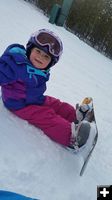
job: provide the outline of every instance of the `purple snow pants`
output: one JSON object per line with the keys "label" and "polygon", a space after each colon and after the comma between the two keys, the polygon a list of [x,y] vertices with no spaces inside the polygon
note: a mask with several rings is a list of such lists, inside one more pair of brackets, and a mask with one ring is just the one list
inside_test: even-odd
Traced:
{"label": "purple snow pants", "polygon": [[67,103],[63,102],[62,103],[59,99],[53,98],[55,97],[46,96],[46,99],[44,104],[42,105],[30,105],[26,107],[16,111],[13,111],[14,114],[23,119],[28,121],[31,124],[39,128],[49,137],[56,142],[66,146],[69,146],[70,142],[71,132],[71,122],[75,121],[76,117],[76,112],[74,108],[74,107]]}

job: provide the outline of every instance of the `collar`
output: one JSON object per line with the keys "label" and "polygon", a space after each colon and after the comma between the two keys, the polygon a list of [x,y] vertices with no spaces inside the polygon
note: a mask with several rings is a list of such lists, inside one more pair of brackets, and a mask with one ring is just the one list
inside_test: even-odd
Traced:
{"label": "collar", "polygon": [[49,69],[47,70],[41,70],[33,67],[29,65],[27,65],[27,73],[29,73],[29,77],[32,78],[32,75],[39,75],[44,77],[47,78],[47,76],[50,70]]}

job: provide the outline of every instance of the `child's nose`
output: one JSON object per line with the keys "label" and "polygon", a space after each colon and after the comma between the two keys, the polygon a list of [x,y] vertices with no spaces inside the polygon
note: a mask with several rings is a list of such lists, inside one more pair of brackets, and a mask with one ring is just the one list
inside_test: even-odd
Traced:
{"label": "child's nose", "polygon": [[41,59],[43,59],[45,55],[42,51],[40,55]]}
{"label": "child's nose", "polygon": [[43,54],[41,53],[38,55],[39,59],[42,59],[43,58]]}

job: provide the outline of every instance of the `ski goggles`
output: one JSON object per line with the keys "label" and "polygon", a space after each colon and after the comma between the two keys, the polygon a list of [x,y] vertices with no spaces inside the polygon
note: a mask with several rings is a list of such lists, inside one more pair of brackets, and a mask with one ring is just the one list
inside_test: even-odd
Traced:
{"label": "ski goggles", "polygon": [[63,50],[63,46],[61,41],[59,37],[58,37],[52,32],[47,32],[43,30],[43,31],[35,33],[32,35],[34,38],[36,43],[42,46],[48,46],[49,50],[49,53],[52,55],[57,57],[61,55]]}

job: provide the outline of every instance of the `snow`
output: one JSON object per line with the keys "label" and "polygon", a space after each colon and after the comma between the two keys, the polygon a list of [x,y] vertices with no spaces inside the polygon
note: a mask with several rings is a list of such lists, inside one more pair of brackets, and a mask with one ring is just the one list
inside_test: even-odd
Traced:
{"label": "snow", "polygon": [[112,130],[112,88],[112,61],[102,55],[80,40],[75,36],[63,28],[49,23],[47,18],[38,9],[22,0],[10,0],[10,4],[5,0],[0,2],[0,55],[10,43],[20,43],[25,45],[31,33],[41,28],[47,28],[57,33],[61,38],[64,44],[64,53],[58,64],[51,70],[51,78],[48,84],[48,89],[46,93],[51,96],[54,96],[75,106],[76,103],[81,101],[85,96],[92,96],[94,101],[95,111],[99,134],[98,142],[84,175],[80,178],[79,174],[81,163],[79,156],[75,156],[56,143],[52,141],[40,130],[30,125],[26,122],[16,117],[4,108],[2,103],[0,100],[0,189],[13,191],[31,197],[39,198],[41,200],[71,200],[75,199],[86,200],[92,200],[96,199],[98,185],[107,185],[112,184],[111,180],[112,180]]}

